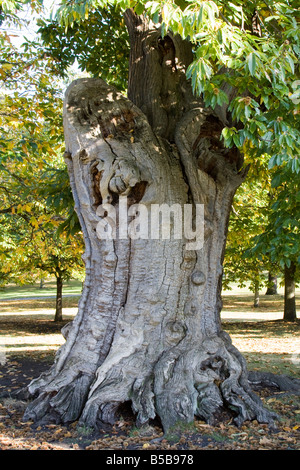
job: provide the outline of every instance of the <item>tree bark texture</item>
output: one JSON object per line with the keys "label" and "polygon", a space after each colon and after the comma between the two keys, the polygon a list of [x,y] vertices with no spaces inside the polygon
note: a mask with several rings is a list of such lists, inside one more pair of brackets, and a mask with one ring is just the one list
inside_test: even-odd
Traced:
{"label": "tree bark texture", "polygon": [[290,266],[291,267],[285,266],[285,274],[284,279],[285,283],[284,294],[284,321],[296,321],[297,317],[296,310],[295,284],[295,279],[296,265],[292,262]]}
{"label": "tree bark texture", "polygon": [[[66,341],[58,352],[53,367],[29,385],[28,390],[34,399],[26,410],[25,418],[40,421],[70,422],[77,420],[93,428],[100,422],[113,423],[120,404],[130,401],[139,426],[158,416],[165,431],[179,422],[192,422],[195,415],[213,423],[225,408],[232,411],[238,424],[250,418],[269,423],[273,418],[250,388],[245,361],[220,325],[222,265],[229,215],[234,193],[245,177],[242,157],[236,151],[223,148],[220,139],[225,114],[222,108],[219,116],[204,107],[200,99],[194,97],[185,76],[186,68],[192,59],[191,46],[178,37],[168,36],[161,38],[159,30],[128,11],[126,16],[132,47],[131,51],[128,99],[100,79],[80,79],[70,84],[65,97],[64,121],[66,144],[66,157],[75,204],[85,239],[86,278],[76,317],[63,331]],[[118,213],[121,194],[127,196],[129,206],[140,202],[150,209],[152,204],[204,204],[204,244],[201,250],[187,250],[187,239],[128,239],[100,240],[96,231],[101,217],[96,213],[100,203],[111,203]]]}
{"label": "tree bark texture", "polygon": [[255,285],[254,298],[254,304],[253,302],[254,308],[258,308],[259,306],[260,295],[259,292],[259,285],[257,284]]}
{"label": "tree bark texture", "polygon": [[277,275],[273,274],[270,271],[268,274],[268,285],[267,290],[265,295],[277,295],[277,283],[278,283],[277,279]]}
{"label": "tree bark texture", "polygon": [[56,287],[57,285],[56,292],[56,308],[54,321],[57,322],[61,321],[63,320],[62,313],[62,295],[63,283],[63,279],[59,276],[57,276],[56,279]]}

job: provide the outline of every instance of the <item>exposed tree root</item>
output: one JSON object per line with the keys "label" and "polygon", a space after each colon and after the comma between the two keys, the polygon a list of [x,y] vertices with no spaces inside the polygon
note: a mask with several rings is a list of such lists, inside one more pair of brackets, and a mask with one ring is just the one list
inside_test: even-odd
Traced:
{"label": "exposed tree root", "polygon": [[252,387],[258,386],[263,387],[271,387],[283,392],[291,393],[296,395],[300,395],[300,379],[296,379],[296,378],[285,375],[279,375],[267,372],[249,371],[248,375],[248,379]]}
{"label": "exposed tree root", "polygon": [[[117,413],[121,404],[130,401],[138,427],[159,416],[165,433],[180,423],[192,423],[196,416],[214,425],[226,411],[230,412],[236,425],[240,426],[245,420],[252,420],[273,425],[278,416],[264,408],[261,401],[249,385],[256,383],[276,384],[281,389],[291,388],[299,391],[299,381],[267,374],[247,373],[246,365],[243,357],[232,344],[226,333],[222,332],[219,336],[206,338],[200,346],[187,348],[186,344],[191,340],[186,336],[183,341],[166,351],[154,361],[151,369],[141,360],[141,351],[135,352],[129,357],[124,358],[108,371],[102,373],[101,366],[92,382],[90,376],[81,374],[60,389],[54,390],[52,384],[44,385],[38,392],[38,396],[27,409],[23,419],[43,423],[47,422],[68,423],[79,419],[80,423],[92,428],[97,428],[100,422],[113,424],[117,418]],[[136,375],[133,376],[132,364],[136,364]],[[137,364],[143,364],[139,368]]]}

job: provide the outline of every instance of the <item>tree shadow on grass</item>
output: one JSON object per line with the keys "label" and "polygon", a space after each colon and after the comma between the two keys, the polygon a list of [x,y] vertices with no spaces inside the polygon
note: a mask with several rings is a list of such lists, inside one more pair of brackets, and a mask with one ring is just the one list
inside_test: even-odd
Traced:
{"label": "tree shadow on grass", "polygon": [[62,327],[70,321],[71,317],[59,322],[54,322],[53,320],[35,319],[29,319],[11,320],[13,321],[5,320],[7,321],[0,320],[0,324],[1,334],[8,334],[8,333],[12,336],[18,336],[34,334],[46,335],[49,334],[60,334]]}
{"label": "tree shadow on grass", "polygon": [[283,320],[275,320],[243,322],[230,322],[226,320],[222,322],[223,329],[225,329],[230,335],[238,332],[240,336],[241,335],[249,337],[252,336],[264,338],[268,337],[271,338],[278,336],[292,337],[296,337],[299,335],[300,323],[300,319],[295,320],[297,321],[291,322],[287,322]]}
{"label": "tree shadow on grass", "polygon": [[[48,298],[41,299],[29,299],[13,300],[9,300],[1,301],[0,306],[0,310],[1,314],[12,314],[24,311],[25,310],[39,311],[48,309],[55,310],[55,298],[47,299]],[[72,297],[63,297],[63,308],[77,308],[78,304],[79,296],[74,296]]]}
{"label": "tree shadow on grass", "polygon": [[[222,297],[223,301],[223,311],[227,311],[227,310],[240,313],[245,312],[253,311],[254,312],[283,312],[284,303],[284,299],[283,295],[279,294],[270,296],[268,295],[261,295],[259,298],[259,307],[253,307],[254,299],[254,294],[244,295],[232,295],[224,293]],[[300,299],[296,297],[296,305],[299,309],[300,305]]]}

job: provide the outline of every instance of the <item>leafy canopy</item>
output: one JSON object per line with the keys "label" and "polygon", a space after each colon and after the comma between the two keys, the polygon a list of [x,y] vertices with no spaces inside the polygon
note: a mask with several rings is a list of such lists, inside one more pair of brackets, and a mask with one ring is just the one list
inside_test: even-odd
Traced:
{"label": "leafy canopy", "polygon": [[125,91],[127,87],[128,75],[129,41],[128,34],[125,23],[120,11],[112,7],[94,11],[89,14],[88,18],[81,19],[80,23],[72,24],[67,28],[52,19],[48,20],[38,20],[39,30],[44,44],[45,50],[55,61],[61,75],[65,77],[68,76],[68,69],[76,62],[81,70],[89,73],[94,77],[100,77],[108,83],[112,84],[120,90]]}
{"label": "leafy canopy", "polygon": [[[223,137],[226,147],[236,145],[251,161],[264,154],[269,155],[269,168],[286,164],[294,172],[299,173],[299,134],[300,92],[299,69],[300,43],[299,12],[296,0],[270,1],[248,1],[244,2],[221,0],[212,1],[190,0],[161,1],[131,0],[61,0],[51,22],[41,22],[44,39],[55,57],[55,51],[65,51],[56,58],[62,69],[79,57],[80,66],[91,72],[94,76],[99,75],[110,82],[114,78],[119,89],[125,86],[128,42],[121,14],[128,8],[133,8],[138,15],[146,15],[161,28],[162,36],[170,30],[188,40],[194,45],[194,60],[187,71],[195,93],[202,94],[207,106],[228,106],[233,119],[223,131]],[[43,0],[4,0],[1,8],[7,15],[24,4],[30,4],[34,8],[40,7]],[[235,90],[234,99],[229,100],[228,95],[224,90],[228,86]]]}
{"label": "leafy canopy", "polygon": [[293,264],[299,268],[295,272],[296,278],[299,282],[300,271],[299,267],[300,265],[300,183],[299,178],[294,178],[294,175],[285,166],[284,170],[276,171],[272,181],[273,190],[276,196],[272,202],[270,210],[268,214],[268,222],[263,232],[259,234],[255,237],[255,243],[249,254],[258,258],[268,257],[271,263],[277,263],[280,270],[284,271],[285,267],[289,268]]}
{"label": "leafy canopy", "polygon": [[[53,58],[58,73],[64,75],[69,65],[77,61],[82,69],[113,83],[120,89],[126,89],[129,43],[122,15],[127,8],[133,8],[137,14],[147,16],[160,27],[163,35],[170,31],[179,34],[193,44],[194,60],[186,72],[196,94],[201,94],[207,106],[228,106],[232,119],[223,130],[223,138],[226,146],[237,146],[245,155],[247,160],[259,168],[267,162],[268,168],[272,169],[274,194],[263,224],[259,222],[260,210],[257,204],[257,223],[251,223],[253,238],[258,244],[251,253],[264,259],[267,255],[272,263],[279,263],[282,269],[296,258],[299,242],[299,190],[297,180],[300,169],[299,160],[299,128],[300,98],[299,61],[300,44],[299,13],[296,0],[272,1],[202,1],[180,0],[175,1],[89,0],[62,0],[58,9],[49,21],[40,20],[39,24],[47,53]],[[12,16],[25,4],[30,4],[34,8],[40,8],[42,0],[8,1],[2,2],[2,12]],[[259,186],[252,180],[241,196],[244,208],[250,193],[258,194],[264,200]],[[2,74],[7,74],[12,67],[8,49],[5,59],[2,63]],[[235,91],[230,98],[227,92],[230,88]],[[249,221],[251,213],[246,213],[245,218]],[[259,238],[259,229],[263,229],[263,235]],[[241,217],[234,222],[239,225]]]}
{"label": "leafy canopy", "polygon": [[[190,79],[195,93],[202,94],[207,106],[228,105],[234,122],[223,129],[223,137],[226,146],[235,145],[243,151],[250,161],[263,154],[269,154],[269,168],[287,164],[293,172],[300,173],[299,154],[299,130],[298,121],[300,110],[300,94],[299,67],[300,45],[299,12],[296,0],[272,1],[251,1],[243,2],[219,0],[213,1],[188,0],[166,1],[100,0],[62,0],[55,17],[67,29],[88,18],[97,11],[113,7],[121,12],[128,8],[133,8],[138,15],[147,15],[155,23],[161,25],[162,35],[170,31],[179,34],[194,45],[194,60],[187,70],[187,75]],[[224,90],[225,84],[236,90],[235,98],[230,101]]]}
{"label": "leafy canopy", "polygon": [[264,232],[268,223],[268,219],[270,212],[270,206],[274,196],[271,192],[271,172],[267,170],[265,162],[263,163],[257,169],[257,165],[250,168],[246,181],[239,187],[235,195],[231,212],[223,267],[224,271],[223,288],[227,289],[231,288],[232,283],[237,283],[241,288],[249,284],[249,289],[253,292],[267,283],[267,279],[262,273],[267,270],[278,273],[277,259],[273,265],[270,261],[269,257],[265,254],[254,252],[256,244],[257,237]]}

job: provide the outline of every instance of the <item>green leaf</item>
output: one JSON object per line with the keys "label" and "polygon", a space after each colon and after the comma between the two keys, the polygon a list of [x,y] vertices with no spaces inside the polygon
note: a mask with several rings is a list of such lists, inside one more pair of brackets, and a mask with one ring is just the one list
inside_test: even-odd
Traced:
{"label": "green leaf", "polygon": [[270,159],[268,163],[268,168],[269,170],[273,168],[276,164],[277,159],[277,155],[273,155]]}
{"label": "green leaf", "polygon": [[282,178],[280,173],[279,173],[275,175],[274,176],[271,182],[271,187],[275,188],[279,186],[281,183]]}
{"label": "green leaf", "polygon": [[143,4],[142,3],[138,3],[135,7],[135,13],[138,15],[142,15],[144,11],[144,7],[145,8]]}
{"label": "green leaf", "polygon": [[249,71],[252,76],[256,75],[255,74],[256,66],[256,56],[254,52],[253,52],[249,54],[247,61]]}

